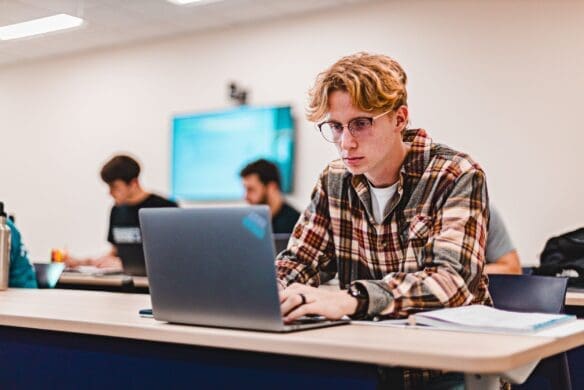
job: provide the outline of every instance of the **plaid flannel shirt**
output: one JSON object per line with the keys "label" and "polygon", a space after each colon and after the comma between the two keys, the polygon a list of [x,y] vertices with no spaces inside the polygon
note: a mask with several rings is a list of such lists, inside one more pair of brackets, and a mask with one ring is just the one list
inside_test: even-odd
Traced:
{"label": "plaid flannel shirt", "polygon": [[[410,149],[401,168],[397,190],[385,209],[382,224],[377,224],[373,216],[369,183],[363,175],[352,175],[340,160],[333,161],[323,171],[312,193],[311,201],[296,225],[287,249],[279,254],[276,260],[278,278],[286,285],[297,282],[316,286],[338,274],[341,288],[346,288],[351,282],[363,284],[369,295],[368,316],[404,317],[419,311],[473,304],[491,304],[484,271],[486,239],[488,222],[488,196],[484,172],[469,156],[433,142],[423,129],[404,131],[403,139]],[[407,370],[404,379],[407,388],[433,376],[428,370],[412,376],[418,370]]]}

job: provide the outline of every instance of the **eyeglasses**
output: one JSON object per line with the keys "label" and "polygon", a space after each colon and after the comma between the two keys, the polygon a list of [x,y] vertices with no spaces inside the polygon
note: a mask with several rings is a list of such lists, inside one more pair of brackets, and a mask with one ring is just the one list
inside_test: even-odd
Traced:
{"label": "eyeglasses", "polygon": [[370,135],[375,120],[391,112],[393,110],[390,110],[373,117],[359,117],[352,119],[345,125],[335,121],[326,121],[318,124],[317,126],[321,134],[326,141],[333,143],[339,143],[345,126],[346,126],[352,137],[358,139],[362,139]]}

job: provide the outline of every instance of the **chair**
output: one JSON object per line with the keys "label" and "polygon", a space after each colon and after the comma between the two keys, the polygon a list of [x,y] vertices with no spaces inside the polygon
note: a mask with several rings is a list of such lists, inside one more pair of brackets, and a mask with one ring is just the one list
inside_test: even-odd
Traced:
{"label": "chair", "polygon": [[291,234],[287,233],[274,233],[273,236],[275,246],[276,254],[280,253],[282,251],[287,248],[289,239],[290,239]]}
{"label": "chair", "polygon": [[[567,278],[558,277],[527,275],[497,275],[489,275],[489,289],[495,308],[523,312],[538,312],[556,314],[563,312],[567,285]],[[562,389],[571,390],[571,385],[569,368],[566,352],[541,360],[525,383],[521,385],[514,385],[513,389],[541,389],[546,387],[546,381],[550,389]]]}
{"label": "chair", "polygon": [[533,273],[534,268],[532,267],[522,267],[522,274],[525,275],[532,275]]}

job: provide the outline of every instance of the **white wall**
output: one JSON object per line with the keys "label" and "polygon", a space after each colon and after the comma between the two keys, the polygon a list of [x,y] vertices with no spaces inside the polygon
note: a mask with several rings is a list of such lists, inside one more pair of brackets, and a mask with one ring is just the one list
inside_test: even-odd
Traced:
{"label": "white wall", "polygon": [[300,17],[134,46],[0,68],[0,143],[3,159],[0,174],[0,197],[14,213],[35,261],[47,260],[50,248],[66,246],[75,254],[96,254],[108,247],[105,238],[110,200],[97,174],[102,163],[116,151],[129,151],[139,156],[144,166],[143,182],[147,188],[164,193],[169,189],[169,120],[172,113],[207,110],[227,106],[226,85],[232,79],[251,89],[251,104],[292,103],[298,119],[296,190],[290,200],[298,207],[304,207],[320,169],[336,155],[303,117],[306,93],[317,73],[341,56],[362,50],[389,54],[400,61],[409,75],[409,101],[413,126],[425,127],[436,140],[471,153],[487,171],[491,196],[503,214],[525,264],[535,263],[547,236],[584,225],[582,165],[582,92],[584,88],[584,1],[403,1],[373,3]]}

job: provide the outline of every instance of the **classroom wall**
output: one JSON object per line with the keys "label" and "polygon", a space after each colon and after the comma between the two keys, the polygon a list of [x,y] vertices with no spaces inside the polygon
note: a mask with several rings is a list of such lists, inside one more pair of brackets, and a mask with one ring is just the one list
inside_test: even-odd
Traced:
{"label": "classroom wall", "polygon": [[300,209],[306,205],[319,171],[337,154],[303,117],[306,93],[318,73],[341,56],[363,50],[388,54],[399,60],[409,75],[409,104],[413,126],[426,128],[434,139],[470,153],[487,171],[490,196],[502,213],[525,265],[535,263],[547,237],[584,225],[581,145],[584,140],[581,118],[584,84],[584,1],[428,1],[417,0],[377,2],[292,18],[269,21],[119,48],[113,48],[0,68],[0,139],[2,162],[0,173],[0,197],[15,214],[34,261],[47,261],[51,247],[66,247],[77,255],[95,255],[108,248],[105,238],[111,200],[97,173],[102,163],[115,152],[128,151],[138,156],[144,165],[143,186],[163,194],[169,191],[169,122],[172,114],[228,107],[227,84],[232,80],[251,90],[251,104],[292,104],[298,121],[295,190],[289,200]]}

